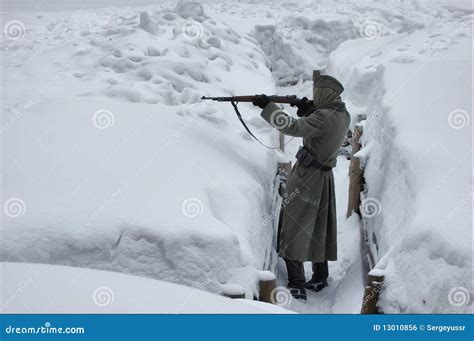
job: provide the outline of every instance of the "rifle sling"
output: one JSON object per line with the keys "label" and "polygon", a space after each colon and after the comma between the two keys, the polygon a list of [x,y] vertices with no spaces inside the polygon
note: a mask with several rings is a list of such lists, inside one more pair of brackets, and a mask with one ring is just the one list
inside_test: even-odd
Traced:
{"label": "rifle sling", "polygon": [[265,147],[269,149],[278,149],[281,147],[271,147],[266,145],[259,140],[251,131],[244,121],[238,109],[238,105],[237,107],[238,102],[232,101],[231,102],[231,103],[238,118],[241,123],[248,133],[259,143]]}
{"label": "rifle sling", "polygon": [[[247,132],[259,143],[263,146],[269,149],[280,149],[280,147],[270,147],[263,143],[254,135],[246,124],[241,115],[238,109],[238,103],[231,99],[231,103],[238,118],[241,123]],[[330,104],[326,104],[314,107],[312,111],[319,109],[345,110],[345,106],[344,103],[328,103]],[[294,137],[284,144],[285,145],[293,140]]]}

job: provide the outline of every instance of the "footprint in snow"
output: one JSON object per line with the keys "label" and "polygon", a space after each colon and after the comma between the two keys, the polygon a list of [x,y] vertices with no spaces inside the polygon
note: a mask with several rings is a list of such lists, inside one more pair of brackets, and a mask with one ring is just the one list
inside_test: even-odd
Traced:
{"label": "footprint in snow", "polygon": [[164,55],[165,51],[167,51],[167,49],[162,52],[158,51],[156,48],[152,47],[148,47],[145,52],[145,55],[148,56],[160,56]]}
{"label": "footprint in snow", "polygon": [[167,13],[163,15],[163,18],[166,20],[171,21],[175,20],[176,17],[172,14],[171,13]]}
{"label": "footprint in snow", "polygon": [[153,77],[153,73],[149,70],[145,68],[141,69],[137,72],[137,75],[141,78],[146,81],[150,81]]}
{"label": "footprint in snow", "polygon": [[412,56],[399,56],[394,58],[389,62],[396,63],[413,63],[417,60]]}
{"label": "footprint in snow", "polygon": [[374,58],[380,56],[382,53],[383,52],[379,52],[375,54],[370,56],[370,58]]}
{"label": "footprint in snow", "polygon": [[130,59],[129,60],[133,62],[137,62],[135,63],[141,62],[144,58],[140,56],[132,56],[128,58]]}

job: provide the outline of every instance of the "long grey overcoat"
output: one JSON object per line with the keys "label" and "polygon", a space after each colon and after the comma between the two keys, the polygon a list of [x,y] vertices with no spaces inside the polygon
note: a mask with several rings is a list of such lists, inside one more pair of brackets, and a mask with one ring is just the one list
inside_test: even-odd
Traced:
{"label": "long grey overcoat", "polygon": [[[333,172],[319,170],[313,167],[307,167],[297,161],[287,182],[287,194],[286,203],[284,207],[280,234],[279,255],[291,260],[319,262],[337,260],[337,235],[336,202]],[[261,116],[274,127],[284,134],[303,138],[303,144],[307,149],[319,162],[334,167],[339,149],[350,124],[350,116],[344,105],[340,105],[338,109],[315,109],[305,116],[298,119],[286,115],[275,103],[271,102],[262,111]],[[323,89],[328,91],[319,98],[326,99],[326,103],[318,103],[319,107],[328,103],[336,103],[343,104],[339,96],[333,96],[331,89]]]}

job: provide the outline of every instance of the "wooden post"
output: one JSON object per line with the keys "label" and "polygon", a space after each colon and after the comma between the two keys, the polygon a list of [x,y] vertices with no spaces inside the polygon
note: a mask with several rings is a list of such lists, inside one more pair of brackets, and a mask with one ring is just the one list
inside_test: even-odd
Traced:
{"label": "wooden post", "polygon": [[374,276],[369,274],[368,277],[367,285],[365,289],[361,311],[361,314],[380,314],[381,312],[377,306],[378,299],[380,293],[384,287],[384,276]]}
{"label": "wooden post", "polygon": [[285,142],[285,135],[280,132],[279,133],[279,147],[282,152],[284,152]]}
{"label": "wooden post", "polygon": [[[280,210],[278,216],[275,214],[274,219],[278,219],[278,224],[276,228],[276,239],[274,236],[274,241],[272,253],[276,256],[278,251],[278,247],[282,212],[285,205],[279,197],[280,196],[284,199],[286,181],[291,171],[291,161],[286,163],[278,163],[275,183],[278,187],[278,191],[274,195],[276,196],[275,201],[276,205],[274,210],[277,214],[276,208],[280,205]],[[262,275],[259,280],[259,301],[270,303],[276,303],[272,299],[272,293],[274,293],[276,286],[276,279],[274,274],[275,270],[271,268],[272,262],[270,262],[269,267],[266,272],[261,274]],[[285,135],[279,132],[279,147],[282,152],[284,152],[285,142]],[[276,268],[276,259],[273,263]]]}
{"label": "wooden post", "polygon": [[[278,262],[278,253],[279,231],[281,220],[281,212],[283,208],[282,199],[288,174],[291,170],[291,162],[287,163],[282,163],[278,162],[273,187],[273,198],[271,214],[268,218],[271,223],[271,227],[273,231],[272,243],[269,247],[267,254],[269,255],[266,259],[262,267],[271,274],[271,278],[260,278],[260,294],[258,295],[260,299],[266,302],[270,302],[271,287],[277,284],[273,275],[276,271],[276,267]],[[285,135],[279,133],[279,147],[282,152],[284,151],[285,139]],[[272,279],[275,283],[271,283]],[[267,293],[269,287],[270,291]]]}
{"label": "wooden post", "polygon": [[354,131],[352,139],[352,154],[349,171],[350,180],[348,206],[346,214],[346,218],[349,218],[355,211],[360,217],[360,194],[362,187],[362,171],[360,165],[360,160],[353,155],[358,152],[361,148],[360,141],[363,131],[363,127],[357,124],[354,126]]}
{"label": "wooden post", "polygon": [[269,280],[260,280],[259,285],[260,292],[259,299],[260,301],[270,303],[276,303],[272,299],[272,294],[274,291],[276,287],[276,279],[271,279]]}
{"label": "wooden post", "polygon": [[245,299],[245,294],[225,294],[224,292],[223,296],[228,297],[232,299]]}

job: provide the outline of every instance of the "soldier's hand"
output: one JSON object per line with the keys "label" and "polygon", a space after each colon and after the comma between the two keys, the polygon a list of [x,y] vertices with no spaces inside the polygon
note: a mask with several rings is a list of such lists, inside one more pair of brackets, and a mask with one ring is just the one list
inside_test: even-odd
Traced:
{"label": "soldier's hand", "polygon": [[307,97],[303,97],[301,100],[292,106],[296,106],[298,108],[297,112],[297,116],[300,117],[302,117],[306,115],[308,111],[312,108],[313,105],[313,101],[309,100],[308,99]]}
{"label": "soldier's hand", "polygon": [[305,97],[301,98],[297,103],[293,103],[289,105],[292,107],[296,107],[295,106],[300,109],[301,108],[306,106],[308,102],[309,101],[307,97]]}
{"label": "soldier's hand", "polygon": [[261,108],[263,110],[270,101],[267,95],[261,94],[263,95],[258,95],[254,101],[251,103],[255,106],[257,106]]}

